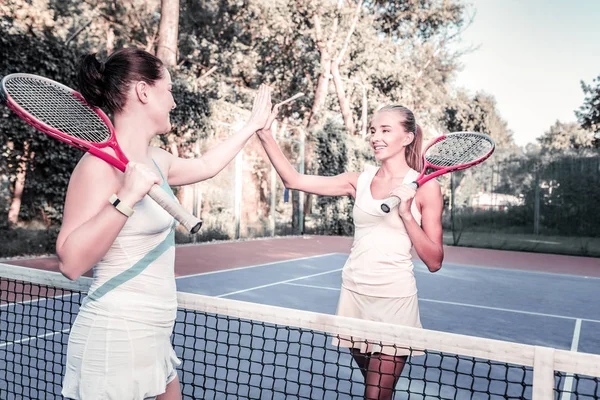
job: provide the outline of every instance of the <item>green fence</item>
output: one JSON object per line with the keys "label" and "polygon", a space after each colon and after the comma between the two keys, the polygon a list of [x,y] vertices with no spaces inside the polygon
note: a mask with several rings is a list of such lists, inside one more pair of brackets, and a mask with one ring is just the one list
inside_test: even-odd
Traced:
{"label": "green fence", "polygon": [[448,204],[444,212],[445,242],[450,245],[588,256],[600,257],[600,153],[596,150],[581,150],[516,156],[498,152],[484,164],[445,178],[443,184]]}

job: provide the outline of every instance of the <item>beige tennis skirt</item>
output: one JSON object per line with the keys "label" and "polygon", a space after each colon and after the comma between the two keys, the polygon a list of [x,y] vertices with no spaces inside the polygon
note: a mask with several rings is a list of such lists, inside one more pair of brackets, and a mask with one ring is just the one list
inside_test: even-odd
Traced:
{"label": "beige tennis skirt", "polygon": [[[399,298],[377,297],[359,294],[343,287],[342,286],[336,314],[342,316],[414,327],[422,328],[420,319],[417,295]],[[386,343],[368,341],[363,338],[338,336],[333,338],[332,344],[336,346],[358,349],[361,353],[380,353],[394,356],[417,355],[423,355],[423,350],[402,348]]]}

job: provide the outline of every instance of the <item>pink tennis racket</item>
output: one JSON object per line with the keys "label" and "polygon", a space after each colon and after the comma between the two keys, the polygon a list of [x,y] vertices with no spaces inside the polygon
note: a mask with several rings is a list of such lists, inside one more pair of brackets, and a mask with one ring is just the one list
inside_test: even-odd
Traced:
{"label": "pink tennis racket", "polygon": [[[491,156],[495,148],[495,143],[492,138],[484,134],[472,132],[456,132],[440,136],[430,143],[423,153],[423,167],[422,171],[415,181],[411,183],[415,190],[420,186],[430,180],[444,174],[466,169],[478,164],[484,161]],[[386,199],[381,206],[382,211],[388,213],[401,202],[398,197],[393,196]]]}
{"label": "pink tennis racket", "polygon": [[[79,93],[55,81],[35,75],[18,73],[5,76],[0,83],[0,99],[5,103],[21,118],[30,125],[54,138],[90,153],[124,172],[129,161],[117,142],[114,128],[108,117],[100,109],[90,106]],[[154,185],[148,195],[168,212],[192,233],[196,233],[202,225],[202,221],[185,210],[174,198],[158,185]],[[105,151],[108,146],[115,152],[116,157]]]}

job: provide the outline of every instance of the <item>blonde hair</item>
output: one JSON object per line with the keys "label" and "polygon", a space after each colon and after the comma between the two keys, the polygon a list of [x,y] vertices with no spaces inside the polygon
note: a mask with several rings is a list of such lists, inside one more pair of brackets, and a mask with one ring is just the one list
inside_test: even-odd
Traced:
{"label": "blonde hair", "polygon": [[422,150],[423,134],[421,127],[416,122],[414,114],[412,111],[404,106],[395,104],[393,105],[387,105],[379,109],[378,112],[385,111],[391,111],[398,112],[405,118],[400,123],[406,131],[414,135],[414,139],[405,149],[405,157],[408,165],[413,169],[420,172],[423,168],[422,153],[421,155]]}

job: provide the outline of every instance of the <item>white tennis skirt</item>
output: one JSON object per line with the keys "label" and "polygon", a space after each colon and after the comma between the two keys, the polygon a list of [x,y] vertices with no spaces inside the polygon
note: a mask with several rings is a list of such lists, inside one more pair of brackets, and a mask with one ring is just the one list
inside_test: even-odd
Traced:
{"label": "white tennis skirt", "polygon": [[[360,294],[342,287],[341,290],[336,314],[341,316],[413,327],[422,328],[419,311],[417,295],[397,298],[377,297]],[[332,345],[357,349],[362,353],[378,353],[395,356],[418,355],[424,355],[423,350],[401,348],[389,343],[373,342],[364,338],[339,336],[332,339]]]}
{"label": "white tennis skirt", "polygon": [[83,308],[79,313],[70,333],[68,342],[66,372],[63,383],[62,394],[65,398],[79,400],[143,400],[152,399],[165,391],[167,384],[177,377],[176,368],[180,363],[170,343],[171,327],[158,327],[113,316],[100,315]]}

